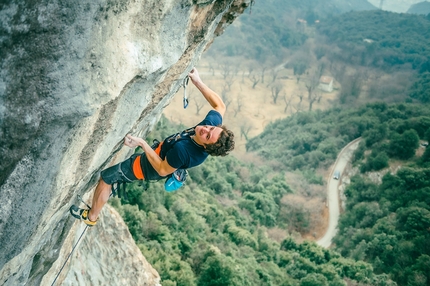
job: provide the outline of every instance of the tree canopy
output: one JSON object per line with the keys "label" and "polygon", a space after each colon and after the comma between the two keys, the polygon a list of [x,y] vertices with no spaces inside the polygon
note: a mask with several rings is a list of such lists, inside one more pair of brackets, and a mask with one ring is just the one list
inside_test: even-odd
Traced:
{"label": "tree canopy", "polygon": [[326,36],[330,42],[335,44],[341,48],[341,53],[336,54],[336,57],[340,57],[357,65],[369,65],[382,68],[388,70],[405,65],[409,65],[414,69],[420,72],[429,71],[430,51],[430,19],[421,15],[402,14],[394,13],[378,10],[370,11],[355,11],[339,15],[340,16],[324,19],[317,28],[319,34]]}
{"label": "tree canopy", "polygon": [[[150,183],[147,191],[137,183],[127,185],[129,202],[114,198],[109,202],[118,209],[137,244],[145,256],[161,275],[163,285],[313,285],[319,281],[329,281],[330,285],[346,285],[345,279],[375,285],[393,285],[387,276],[374,274],[371,265],[349,258],[344,258],[335,251],[321,248],[312,242],[297,243],[290,235],[284,234],[282,239],[275,241],[269,234],[269,229],[282,227],[290,222],[289,218],[282,217],[282,197],[293,192],[285,180],[285,176],[274,168],[243,163],[230,156],[221,158],[208,158],[203,165],[189,170],[190,176],[185,186],[179,191],[172,193],[164,192],[162,182]],[[161,134],[181,128],[161,119],[152,137],[160,138]]]}
{"label": "tree canopy", "polygon": [[[364,137],[367,147],[373,146],[377,142],[390,139],[390,144],[381,146],[377,151],[384,151],[387,155],[401,159],[407,159],[413,156],[418,144],[419,137],[424,138],[424,133],[430,126],[430,112],[427,106],[412,104],[404,104],[390,105],[383,103],[371,103],[359,108],[336,108],[325,111],[305,112],[297,113],[288,118],[276,121],[268,125],[262,133],[248,141],[246,146],[248,151],[254,151],[268,159],[280,161],[288,170],[303,169],[315,169],[319,167],[325,167],[333,163],[338,153],[347,143],[360,136]],[[383,154],[372,153],[374,158],[380,154],[376,161],[381,162],[386,160]]]}

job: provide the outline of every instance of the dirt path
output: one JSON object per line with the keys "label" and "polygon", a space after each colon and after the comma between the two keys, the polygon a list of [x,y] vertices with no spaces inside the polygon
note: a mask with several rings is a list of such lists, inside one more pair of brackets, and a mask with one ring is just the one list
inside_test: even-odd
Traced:
{"label": "dirt path", "polygon": [[346,145],[340,152],[327,180],[327,192],[328,198],[327,198],[329,210],[329,225],[327,230],[325,234],[322,238],[317,241],[317,244],[326,248],[330,247],[332,239],[335,235],[337,231],[337,226],[339,218],[340,211],[339,204],[339,195],[338,188],[340,181],[342,177],[337,180],[333,178],[334,171],[339,171],[342,176],[346,167],[352,157],[353,153],[357,148],[361,139],[359,138]]}

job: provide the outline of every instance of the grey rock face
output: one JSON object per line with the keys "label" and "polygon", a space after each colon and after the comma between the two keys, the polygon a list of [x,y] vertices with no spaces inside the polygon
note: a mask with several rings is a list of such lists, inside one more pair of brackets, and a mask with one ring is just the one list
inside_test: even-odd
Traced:
{"label": "grey rock face", "polygon": [[128,132],[144,137],[157,121],[162,111],[180,86],[181,81],[198,60],[202,52],[211,41],[249,5],[249,0],[192,1],[188,0],[159,1],[155,0],[50,0],[26,1],[6,0],[0,4],[0,241],[0,285],[38,285],[65,247],[69,247],[66,241],[73,223],[67,211],[70,205],[76,202],[76,195],[89,192],[98,180],[100,170],[124,158],[129,151],[122,147],[122,139]]}

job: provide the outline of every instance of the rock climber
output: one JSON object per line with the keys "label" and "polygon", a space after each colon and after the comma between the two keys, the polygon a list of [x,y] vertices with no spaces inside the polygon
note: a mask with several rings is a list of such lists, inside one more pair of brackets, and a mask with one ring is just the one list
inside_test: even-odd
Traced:
{"label": "rock climber", "polygon": [[166,177],[177,171],[197,166],[204,162],[208,155],[217,156],[224,156],[234,149],[234,134],[224,126],[222,122],[226,107],[220,96],[206,85],[201,79],[198,71],[195,67],[188,75],[192,82],[212,107],[204,119],[195,126],[170,136],[159,143],[157,147],[151,146],[143,139],[127,134],[123,144],[131,148],[141,147],[144,153],[134,154],[126,160],[102,171],[100,179],[93,194],[92,205],[90,209],[83,209],[73,205],[70,209],[71,214],[76,218],[85,222],[89,227],[96,224],[100,212],[112,193],[112,185],[116,183],[127,183],[139,180],[158,180]]}

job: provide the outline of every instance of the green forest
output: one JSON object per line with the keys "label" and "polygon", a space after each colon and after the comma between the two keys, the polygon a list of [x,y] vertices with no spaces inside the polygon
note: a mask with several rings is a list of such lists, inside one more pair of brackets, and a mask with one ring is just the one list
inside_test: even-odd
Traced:
{"label": "green forest", "polygon": [[[361,172],[355,176],[345,192],[347,199],[346,210],[339,222],[339,232],[334,241],[336,245],[334,249],[346,257],[371,263],[376,274],[386,273],[400,285],[430,285],[430,148],[424,148],[430,140],[430,110],[429,105],[372,103],[356,109],[333,109],[322,112],[302,113],[269,125],[262,134],[250,140],[247,145],[248,150],[257,152],[262,156],[283,162],[287,169],[312,169],[320,167],[327,168],[333,161],[336,155],[346,143],[358,137],[362,138],[359,148],[355,151],[353,164]],[[386,172],[380,184],[372,182],[365,176],[366,172],[385,170],[391,165],[396,164],[402,167],[396,173]],[[420,150],[425,149],[420,156],[416,155]],[[268,146],[267,142],[277,142]],[[281,146],[275,149],[270,146]]]}
{"label": "green forest", "polygon": [[[249,140],[247,144],[247,150],[255,152],[265,158],[280,161],[288,170],[303,169],[316,169],[320,167],[327,168],[335,159],[339,151],[349,142],[359,137],[363,136],[366,140],[368,147],[372,147],[369,142],[385,139],[381,136],[391,136],[392,141],[400,136],[409,129],[417,130],[418,134],[415,139],[419,137],[427,141],[424,132],[430,125],[430,111],[428,105],[408,104],[388,105],[384,103],[369,103],[362,107],[351,109],[340,107],[322,111],[296,113],[291,117],[273,122],[266,127],[263,133]],[[405,153],[408,148],[416,148],[415,143],[404,147],[401,141],[398,146],[393,144],[383,145],[387,154],[394,156]],[[405,157],[399,159],[409,159]]]}
{"label": "green forest", "polygon": [[[249,141],[248,149],[276,162],[264,166],[241,162],[233,156],[221,158],[209,158],[203,165],[189,170],[190,176],[185,187],[173,193],[164,192],[163,182],[150,183],[147,189],[141,184],[128,185],[128,202],[115,199],[110,202],[121,213],[142,253],[161,275],[163,285],[346,285],[347,281],[357,285],[428,285],[430,269],[430,179],[430,147],[420,156],[415,155],[422,141],[430,139],[430,109],[423,105],[374,103],[358,108],[297,113],[293,116],[270,124],[262,134]],[[306,212],[285,207],[282,198],[294,192],[285,179],[285,171],[292,169],[306,173],[314,173],[317,167],[327,168],[334,162],[337,152],[349,141],[362,136],[362,142],[354,157],[354,164],[361,171],[353,179],[347,190],[347,209],[341,217],[339,231],[333,249],[325,249],[310,241],[298,242],[297,235],[309,221]],[[365,175],[367,171],[384,169],[393,162],[399,162],[402,166],[396,174],[386,173],[379,185],[368,181]],[[163,118],[148,139],[161,138],[182,128]],[[279,240],[274,239],[268,234],[277,229],[288,229],[290,234]],[[314,184],[321,183],[313,175]]]}
{"label": "green forest", "polygon": [[363,77],[369,79],[369,74],[364,75],[372,70],[379,70],[392,75],[392,79],[388,80],[379,79],[376,75],[373,83],[369,84],[369,97],[385,100],[398,99],[401,94],[407,95],[410,99],[425,103],[430,102],[429,88],[430,80],[430,14],[426,16],[420,15],[394,13],[378,10],[372,11],[354,11],[326,19],[316,26],[317,35],[322,36],[320,39],[322,47],[314,51],[322,56],[326,56],[330,62],[347,64],[357,70],[356,74],[346,81],[337,73],[343,86],[347,87],[352,82],[363,82]]}
{"label": "green forest", "polygon": [[117,198],[110,203],[116,207],[126,222],[133,237],[144,255],[160,274],[164,285],[346,285],[343,279],[347,279],[385,286],[388,279],[385,275],[374,275],[370,264],[344,258],[334,251],[322,249],[309,241],[298,245],[290,236],[279,243],[267,237],[267,228],[288,223],[288,217],[283,217],[280,213],[280,198],[291,191],[281,173],[276,173],[266,167],[246,166],[231,156],[226,158],[210,158],[201,166],[190,170],[190,178],[185,187],[175,193],[168,193],[164,191],[162,183],[151,183],[147,191],[137,183],[128,187],[129,202],[121,204]]}
{"label": "green forest", "polygon": [[215,41],[208,51],[208,55],[217,58],[220,56],[233,57],[243,57],[254,60],[264,65],[268,61],[285,57],[286,49],[296,49],[302,46],[306,40],[310,35],[301,29],[297,29],[296,24],[298,18],[306,20],[309,25],[313,25],[317,20],[353,10],[371,10],[376,8],[365,0],[356,0],[347,2],[343,0],[331,0],[322,2],[317,0],[294,0],[290,1],[278,0],[270,0],[266,1],[255,1],[253,5],[232,25],[227,28],[221,39]]}
{"label": "green forest", "polygon": [[326,19],[317,26],[318,33],[327,37],[326,41],[332,44],[336,44],[342,51],[335,54],[330,55],[331,58],[340,57],[345,61],[357,65],[372,66],[390,70],[406,65],[421,73],[430,71],[430,15],[426,16],[406,14],[399,14],[378,10],[373,11],[355,11]]}

